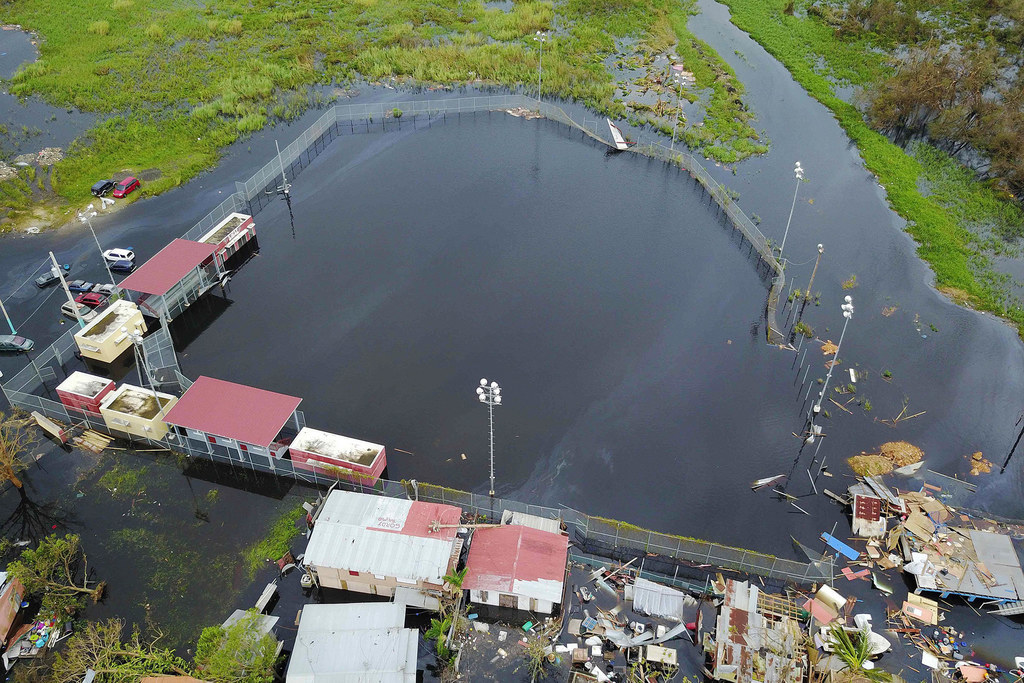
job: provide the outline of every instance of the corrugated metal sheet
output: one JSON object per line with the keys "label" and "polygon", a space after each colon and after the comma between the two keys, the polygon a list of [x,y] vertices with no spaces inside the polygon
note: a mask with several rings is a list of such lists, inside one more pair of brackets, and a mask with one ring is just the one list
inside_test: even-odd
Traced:
{"label": "corrugated metal sheet", "polygon": [[447,571],[456,529],[450,528],[432,532],[428,529],[432,521],[439,521],[443,524],[458,524],[461,514],[460,509],[453,506],[425,503],[343,491],[332,491],[318,517],[305,554],[304,562],[316,568],[327,567],[415,581],[428,581],[439,585]]}
{"label": "corrugated metal sheet", "polygon": [[525,526],[557,534],[561,533],[560,520],[547,518],[509,510],[505,510],[502,515],[501,523],[505,525],[512,525]]}
{"label": "corrugated metal sheet", "polygon": [[679,621],[683,621],[685,617],[685,607],[689,604],[696,604],[695,600],[682,591],[641,578],[637,578],[633,587],[633,607],[634,611],[651,616],[663,617]]}
{"label": "corrugated metal sheet", "polygon": [[307,604],[303,609],[286,677],[287,683],[414,683],[416,679],[418,632],[404,628],[405,606],[391,603],[354,603],[349,604]]}

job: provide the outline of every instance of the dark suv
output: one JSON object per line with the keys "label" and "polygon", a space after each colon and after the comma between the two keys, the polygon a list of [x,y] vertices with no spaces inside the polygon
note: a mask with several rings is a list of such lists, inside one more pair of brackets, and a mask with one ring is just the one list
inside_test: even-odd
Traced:
{"label": "dark suv", "polygon": [[101,197],[109,193],[114,187],[114,182],[109,179],[104,179],[96,182],[91,188],[92,194],[97,197]]}

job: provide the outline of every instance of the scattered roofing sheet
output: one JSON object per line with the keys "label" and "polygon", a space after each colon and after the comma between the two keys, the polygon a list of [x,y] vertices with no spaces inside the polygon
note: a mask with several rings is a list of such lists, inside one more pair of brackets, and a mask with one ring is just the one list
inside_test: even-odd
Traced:
{"label": "scattered roofing sheet", "polygon": [[561,523],[559,519],[549,518],[508,510],[504,510],[502,514],[501,523],[506,524],[525,526],[553,533],[561,533]]}
{"label": "scattered roofing sheet", "polygon": [[[305,554],[304,563],[314,567],[326,567],[398,578],[407,582],[425,581],[440,586],[450,564],[452,547],[461,517],[461,509],[453,506],[335,490],[328,497],[318,515]],[[431,532],[431,525],[436,522],[450,526]]]}
{"label": "scattered roofing sheet", "polygon": [[495,527],[476,529],[470,543],[463,589],[493,591],[560,603],[566,567],[568,540],[565,536],[524,526],[506,525]]}
{"label": "scattered roofing sheet", "polygon": [[167,423],[226,438],[265,447],[271,444],[288,421],[301,401],[299,398],[208,377],[200,376],[165,416]]}
{"label": "scattered roofing sheet", "polygon": [[303,607],[286,677],[288,683],[414,683],[416,679],[418,634],[416,630],[404,628],[405,605],[390,603],[351,603],[347,604],[308,604]]}
{"label": "scattered roofing sheet", "polygon": [[633,607],[634,611],[651,616],[662,617],[679,621],[684,621],[688,615],[685,608],[696,604],[695,600],[682,591],[638,577],[633,585]]}
{"label": "scattered roofing sheet", "polygon": [[932,545],[922,545],[921,550],[927,557],[927,564],[916,580],[918,589],[988,598],[1001,601],[1014,601],[1024,598],[1024,576],[1010,537],[1002,534],[966,529],[952,529],[949,537],[940,544],[941,552]]}
{"label": "scattered roofing sheet", "polygon": [[154,295],[163,295],[179,282],[191,271],[215,253],[216,245],[195,242],[178,238],[174,240],[121,282],[119,286],[123,289]]}

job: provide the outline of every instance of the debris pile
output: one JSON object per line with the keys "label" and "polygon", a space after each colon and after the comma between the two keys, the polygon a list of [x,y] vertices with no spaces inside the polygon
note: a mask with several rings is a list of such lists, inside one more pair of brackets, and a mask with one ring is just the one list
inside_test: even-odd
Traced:
{"label": "debris pile", "polygon": [[848,464],[855,473],[862,476],[876,476],[889,473],[897,469],[905,467],[921,462],[924,456],[924,452],[916,446],[905,441],[894,441],[882,444],[879,448],[879,453],[862,453],[848,459]]}
{"label": "debris pile", "polygon": [[40,151],[37,156],[37,162],[39,166],[50,166],[60,161],[64,155],[62,149],[57,147],[47,147]]}
{"label": "debris pile", "polygon": [[506,113],[512,116],[531,120],[539,118],[543,118],[542,114],[524,107],[515,107],[517,108],[506,109]]}

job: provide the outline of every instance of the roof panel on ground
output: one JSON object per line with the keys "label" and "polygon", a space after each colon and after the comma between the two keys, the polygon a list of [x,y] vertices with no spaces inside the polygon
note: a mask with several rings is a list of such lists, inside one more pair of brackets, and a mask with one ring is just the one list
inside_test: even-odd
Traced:
{"label": "roof panel on ground", "polygon": [[205,244],[179,238],[174,240],[122,281],[119,286],[123,289],[154,295],[163,295],[191,271],[216,252],[216,245]]}
{"label": "roof panel on ground", "polygon": [[201,375],[164,417],[167,423],[242,442],[266,447],[271,444],[288,421],[301,401],[299,398],[208,377]]}

